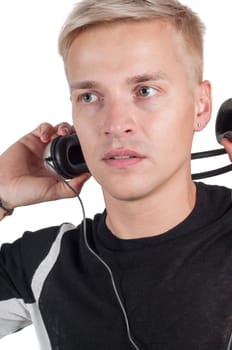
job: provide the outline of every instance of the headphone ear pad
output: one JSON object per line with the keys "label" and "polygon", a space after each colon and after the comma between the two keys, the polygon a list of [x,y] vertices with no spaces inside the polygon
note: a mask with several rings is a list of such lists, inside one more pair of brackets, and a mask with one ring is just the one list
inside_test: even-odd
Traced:
{"label": "headphone ear pad", "polygon": [[76,134],[73,134],[65,136],[59,136],[53,140],[50,146],[50,156],[53,162],[53,165],[57,173],[67,179],[70,179],[78,176],[85,172],[89,172],[83,156],[80,144]]}
{"label": "headphone ear pad", "polygon": [[228,138],[231,142],[232,140],[232,98],[231,98],[227,100],[221,105],[216,118],[216,137],[218,142],[220,143],[222,138]]}

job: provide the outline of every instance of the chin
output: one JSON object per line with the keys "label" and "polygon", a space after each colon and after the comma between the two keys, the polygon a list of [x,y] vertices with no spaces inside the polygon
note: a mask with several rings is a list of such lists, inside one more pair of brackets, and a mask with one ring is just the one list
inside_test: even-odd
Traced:
{"label": "chin", "polygon": [[126,172],[122,174],[116,174],[108,173],[106,176],[106,173],[92,174],[95,179],[101,187],[104,195],[109,196],[117,200],[124,201],[135,201],[149,197],[153,193],[154,193],[159,184],[158,178],[155,179],[154,173],[150,174],[146,174],[143,170],[143,173],[132,173]]}
{"label": "chin", "polygon": [[108,187],[109,190],[103,190],[104,195],[109,196],[114,199],[119,201],[128,202],[138,201],[150,196],[154,190],[153,186],[152,188],[147,186],[145,188],[144,183],[143,183],[142,187],[137,184],[133,186],[131,183],[126,185],[124,184],[120,184],[117,186],[113,185]]}

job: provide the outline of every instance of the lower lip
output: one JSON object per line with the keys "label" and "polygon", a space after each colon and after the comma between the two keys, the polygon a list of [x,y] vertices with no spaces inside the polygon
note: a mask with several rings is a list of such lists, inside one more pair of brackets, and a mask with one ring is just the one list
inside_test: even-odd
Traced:
{"label": "lower lip", "polygon": [[110,159],[104,160],[107,165],[115,169],[125,169],[135,165],[139,163],[144,159],[142,158],[127,158],[123,159]]}

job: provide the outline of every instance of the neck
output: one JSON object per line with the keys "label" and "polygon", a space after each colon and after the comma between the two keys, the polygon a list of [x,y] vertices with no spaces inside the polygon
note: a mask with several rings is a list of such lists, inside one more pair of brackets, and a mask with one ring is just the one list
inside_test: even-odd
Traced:
{"label": "neck", "polygon": [[195,206],[196,196],[196,188],[194,183],[190,180],[173,187],[173,184],[163,189],[156,190],[155,193],[148,197],[133,201],[121,201],[108,196],[104,193],[107,213],[106,224],[113,234],[122,239],[132,239],[149,237],[159,235],[166,232],[180,223],[189,215]]}

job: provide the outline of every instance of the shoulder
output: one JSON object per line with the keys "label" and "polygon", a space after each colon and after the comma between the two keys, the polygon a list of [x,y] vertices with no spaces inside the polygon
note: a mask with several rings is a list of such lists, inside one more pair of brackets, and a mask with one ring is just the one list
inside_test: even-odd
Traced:
{"label": "shoulder", "polygon": [[48,256],[51,250],[58,246],[62,239],[65,234],[74,230],[78,231],[79,230],[70,224],[63,224],[59,226],[50,227],[39,230],[34,232],[26,231],[21,238],[12,243],[7,243],[2,245],[0,253],[0,265],[5,267],[9,274],[15,274],[15,268],[23,274],[30,281],[35,271],[43,260]]}
{"label": "shoulder", "polygon": [[[5,261],[15,261],[11,264],[23,265],[28,274],[32,275],[36,269],[45,258],[49,256],[50,257],[55,254],[59,255],[60,251],[65,247],[75,245],[75,246],[83,244],[83,222],[76,226],[70,223],[64,223],[58,226],[47,227],[36,231],[26,231],[19,239],[12,243],[3,244],[0,251],[0,260]],[[94,219],[86,219],[86,229],[89,237],[91,240],[92,232],[98,224],[98,218],[101,214],[97,214]]]}
{"label": "shoulder", "polygon": [[201,190],[205,190],[203,191],[214,193],[212,192],[219,194],[226,194],[231,193],[231,188],[230,188],[226,186],[212,184],[208,184],[203,182],[198,181],[200,182],[196,182],[196,186]]}
{"label": "shoulder", "polygon": [[224,209],[225,210],[231,207],[232,205],[232,192],[230,188],[224,186],[212,185],[206,184],[202,182],[198,182],[197,184],[196,182],[198,196],[198,200],[199,198],[202,204],[210,206],[217,207],[221,210],[220,211]]}
{"label": "shoulder", "polygon": [[198,190],[199,208],[199,214],[201,217],[201,221],[206,222],[208,225],[205,225],[205,227],[209,226],[211,231],[215,233],[215,231],[221,236],[227,236],[230,240],[232,237],[232,192],[230,188],[222,186],[214,185],[209,185],[202,183],[198,183],[197,186]]}

